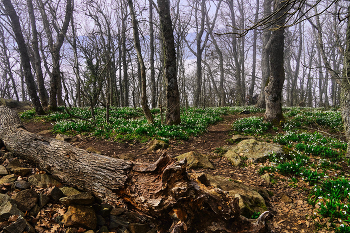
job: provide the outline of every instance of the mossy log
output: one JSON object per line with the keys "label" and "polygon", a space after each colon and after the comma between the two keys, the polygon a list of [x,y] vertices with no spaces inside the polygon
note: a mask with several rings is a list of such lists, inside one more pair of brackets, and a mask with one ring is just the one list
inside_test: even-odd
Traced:
{"label": "mossy log", "polygon": [[23,126],[17,114],[7,107],[0,107],[0,139],[8,150],[32,163],[56,177],[65,183],[86,191],[91,191],[95,195],[107,201],[114,203],[121,200],[130,207],[152,218],[158,227],[158,232],[264,232],[266,212],[256,220],[249,220],[241,216],[237,198],[233,199],[220,189],[214,189],[191,179],[186,171],[186,161],[176,162],[167,155],[161,156],[158,161],[153,164],[137,163],[91,153],[75,147],[68,143],[28,132]]}

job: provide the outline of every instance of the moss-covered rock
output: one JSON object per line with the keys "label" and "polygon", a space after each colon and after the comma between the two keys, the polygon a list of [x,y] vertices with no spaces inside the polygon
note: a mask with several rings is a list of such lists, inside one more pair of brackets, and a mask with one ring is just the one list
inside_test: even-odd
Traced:
{"label": "moss-covered rock", "polygon": [[281,154],[283,153],[282,146],[275,144],[263,142],[260,142],[254,139],[247,139],[249,140],[244,140],[234,146],[229,147],[231,148],[223,155],[234,165],[237,166],[241,164],[243,158],[251,162],[261,162],[265,161],[268,155],[274,152],[274,153]]}
{"label": "moss-covered rock", "polygon": [[207,155],[201,154],[198,152],[193,151],[186,153],[176,157],[177,160],[182,160],[186,158],[188,168],[194,169],[201,168],[205,168],[214,169],[214,167],[210,161],[209,162],[209,158]]}

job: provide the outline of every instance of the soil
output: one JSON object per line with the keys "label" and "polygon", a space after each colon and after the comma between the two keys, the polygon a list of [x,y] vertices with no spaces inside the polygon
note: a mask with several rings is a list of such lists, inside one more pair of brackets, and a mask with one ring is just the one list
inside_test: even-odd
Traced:
{"label": "soil", "polygon": [[[325,230],[317,230],[315,222],[322,224],[321,220],[312,218],[314,211],[313,207],[307,203],[309,185],[302,181],[295,184],[291,183],[288,178],[276,173],[274,175],[274,180],[273,184],[268,185],[261,177],[258,173],[259,168],[264,164],[248,164],[245,166],[234,166],[228,162],[226,158],[214,153],[214,149],[230,144],[226,141],[232,137],[231,125],[236,119],[245,117],[256,116],[262,116],[261,112],[260,114],[235,115],[224,116],[224,120],[215,125],[210,126],[207,132],[201,136],[192,138],[187,141],[170,141],[170,147],[165,150],[160,150],[150,153],[146,153],[147,143],[124,143],[102,140],[92,137],[83,137],[77,136],[78,140],[71,143],[80,148],[86,149],[109,156],[117,158],[127,158],[135,161],[151,163],[157,160],[161,154],[165,152],[170,156],[174,157],[190,151],[197,151],[201,153],[211,155],[211,160],[215,168],[214,170],[207,169],[197,170],[188,172],[205,172],[209,174],[224,176],[251,186],[267,190],[272,195],[266,200],[271,216],[268,222],[270,232],[330,232]],[[53,137],[57,136],[42,130],[48,130],[52,129],[52,124],[45,122],[31,122],[25,122],[25,126],[28,131],[35,133],[40,133],[46,136]],[[271,142],[271,137],[277,132],[273,131],[258,139]]]}

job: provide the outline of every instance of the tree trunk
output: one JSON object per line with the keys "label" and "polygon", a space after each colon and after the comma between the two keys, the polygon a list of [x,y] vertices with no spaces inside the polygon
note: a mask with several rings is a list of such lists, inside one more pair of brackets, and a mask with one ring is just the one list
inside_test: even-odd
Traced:
{"label": "tree trunk", "polygon": [[151,93],[151,106],[152,108],[156,108],[156,89],[155,76],[154,57],[154,50],[155,52],[154,43],[154,35],[153,16],[153,0],[149,0],[149,21],[150,27],[149,31],[150,35],[149,34],[150,40],[150,73]]}
{"label": "tree trunk", "polygon": [[219,189],[213,189],[190,179],[186,169],[186,161],[174,162],[169,156],[163,155],[155,164],[141,164],[91,153],[74,147],[68,143],[50,138],[46,138],[29,132],[24,129],[16,113],[6,107],[0,107],[0,138],[8,150],[33,163],[68,184],[83,190],[92,192],[97,196],[105,200],[116,203],[120,198],[130,207],[152,217],[156,222],[159,232],[233,232],[237,233],[244,232],[263,232],[265,225],[264,221],[267,213],[262,214],[257,220],[253,221],[240,216],[240,211],[237,198],[231,199],[226,193]]}
{"label": "tree trunk", "polygon": [[[265,87],[267,86],[270,73],[269,54],[270,56],[269,49],[269,42],[271,35],[271,31],[267,27],[263,32],[262,38],[263,48],[262,47],[261,62],[262,77],[261,86],[261,91],[256,106],[260,108],[266,108],[265,95]],[[266,17],[271,14],[271,6],[272,0],[264,0],[264,5],[263,3],[264,9],[264,17]]]}
{"label": "tree trunk", "polygon": [[72,7],[72,0],[67,0],[64,19],[62,26],[57,34],[57,38],[54,44],[51,28],[53,27],[58,28],[57,25],[51,25],[49,21],[48,17],[45,11],[45,5],[47,2],[44,3],[42,0],[37,0],[42,18],[45,32],[47,37],[51,55],[52,57],[52,69],[50,83],[50,93],[49,104],[51,110],[57,110],[57,106],[63,104],[62,95],[61,73],[60,70],[60,50],[63,44],[66,35],[73,10]]}
{"label": "tree trunk", "polygon": [[[253,34],[253,54],[252,75],[251,84],[249,90],[249,96],[251,100],[252,100],[254,93],[255,84],[256,74],[256,66],[257,48],[257,38],[258,34],[257,29],[254,29]],[[258,22],[259,10],[259,0],[257,0],[256,3],[256,11],[255,16],[254,23],[257,23]],[[250,102],[249,104],[251,104]]]}
{"label": "tree trunk", "polygon": [[122,106],[124,107],[128,107],[129,105],[129,85],[128,74],[127,55],[127,51],[126,42],[127,44],[126,37],[126,29],[127,31],[126,25],[127,7],[125,7],[125,13],[126,15],[122,21],[122,31],[121,35],[122,41],[122,62],[123,70],[122,97]]}
{"label": "tree trunk", "polygon": [[34,61],[35,72],[38,85],[39,92],[39,96],[43,107],[48,107],[48,95],[44,82],[44,78],[41,66],[41,60],[39,52],[38,38],[38,34],[36,26],[36,22],[32,0],[27,0],[28,14],[29,14],[32,31],[32,45]]}
{"label": "tree trunk", "polygon": [[346,46],[344,62],[344,73],[345,77],[342,78],[340,86],[341,86],[341,96],[340,100],[341,110],[344,127],[345,135],[347,139],[348,143],[347,153],[346,156],[350,158],[350,6],[348,6],[348,12],[347,16],[348,22],[347,21],[346,40]]}
{"label": "tree trunk", "polygon": [[135,49],[136,49],[138,60],[140,68],[141,88],[141,105],[146,118],[149,124],[153,124],[154,122],[153,117],[149,108],[147,99],[146,86],[146,71],[142,55],[140,42],[138,28],[138,22],[135,15],[133,4],[132,0],[128,0],[128,3],[132,20],[133,33]]}
{"label": "tree trunk", "polygon": [[282,9],[274,15],[275,25],[275,29],[272,33],[270,53],[270,76],[268,84],[265,88],[265,97],[266,105],[265,120],[269,121],[278,126],[283,119],[282,108],[282,94],[283,84],[285,79],[284,64],[284,32],[285,14],[288,10],[287,6],[285,6],[283,0],[275,0],[275,9]]}
{"label": "tree trunk", "polygon": [[180,102],[178,86],[177,79],[176,56],[174,40],[173,30],[170,12],[170,5],[169,0],[158,0],[159,15],[160,21],[164,55],[164,72],[166,83],[167,83],[166,88],[167,105],[166,118],[166,124],[170,125],[177,124],[181,124],[180,113]]}
{"label": "tree trunk", "polygon": [[11,23],[19,49],[20,54],[21,58],[21,62],[23,69],[26,83],[28,92],[37,113],[38,114],[45,114],[36,91],[36,88],[34,78],[31,69],[29,54],[28,55],[27,49],[20,24],[19,18],[10,0],[1,0],[4,5],[7,13],[11,20]]}
{"label": "tree trunk", "polygon": [[4,32],[2,26],[0,28],[0,35],[2,47],[2,50],[4,58],[3,62],[5,63],[4,66],[4,71],[5,69],[4,75],[8,75],[10,80],[6,80],[5,82],[6,84],[6,88],[4,88],[5,92],[9,87],[9,83],[11,80],[13,91],[16,97],[16,100],[19,101],[19,96],[18,94],[14,76],[11,68],[10,58],[7,53],[8,49],[7,50],[7,45],[5,41],[5,37]]}

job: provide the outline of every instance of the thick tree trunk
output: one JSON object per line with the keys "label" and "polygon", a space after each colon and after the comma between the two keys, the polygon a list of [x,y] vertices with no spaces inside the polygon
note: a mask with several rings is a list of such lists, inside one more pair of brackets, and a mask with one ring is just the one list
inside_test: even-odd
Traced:
{"label": "thick tree trunk", "polygon": [[266,212],[258,220],[252,221],[240,216],[238,198],[232,199],[220,189],[213,189],[190,179],[186,171],[186,161],[175,162],[168,156],[162,156],[155,164],[141,164],[122,160],[87,152],[74,147],[68,143],[50,138],[46,138],[29,132],[24,129],[16,113],[6,107],[0,107],[0,138],[8,150],[37,165],[42,169],[50,173],[64,182],[80,189],[93,192],[97,196],[112,202],[122,199],[129,206],[153,218],[158,224],[158,232],[264,232]]}
{"label": "thick tree trunk", "polygon": [[275,0],[275,9],[282,9],[274,15],[275,25],[275,29],[272,33],[270,53],[270,76],[269,81],[265,89],[265,97],[266,105],[265,120],[277,125],[283,120],[282,107],[282,94],[283,84],[285,79],[284,64],[284,33],[285,13],[288,11],[287,6],[284,6],[284,0]]}
{"label": "thick tree trunk", "polygon": [[181,124],[180,113],[180,100],[177,79],[176,54],[174,40],[173,30],[171,17],[170,12],[170,4],[169,0],[158,0],[159,15],[160,21],[164,55],[164,72],[166,83],[166,95],[167,99],[166,124],[170,125],[177,124]]}

